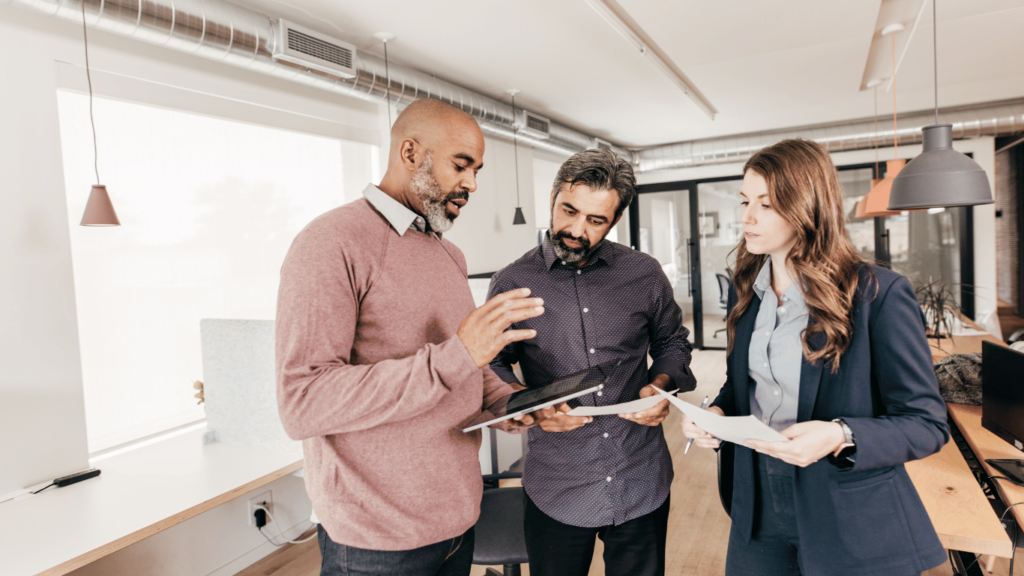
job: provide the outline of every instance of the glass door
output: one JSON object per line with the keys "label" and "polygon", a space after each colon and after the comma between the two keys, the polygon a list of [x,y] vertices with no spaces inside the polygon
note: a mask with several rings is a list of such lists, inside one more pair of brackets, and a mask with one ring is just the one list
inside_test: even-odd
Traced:
{"label": "glass door", "polygon": [[636,205],[638,210],[637,232],[634,236],[634,248],[654,257],[660,264],[673,289],[676,301],[682,310],[685,327],[690,331],[692,343],[699,348],[700,326],[694,323],[695,315],[700,313],[695,308],[691,228],[690,203],[690,189],[638,194]]}
{"label": "glass door", "polygon": [[729,256],[742,236],[741,191],[743,182],[741,178],[703,182],[696,184],[695,244],[699,257],[703,317],[704,349],[725,349],[727,341],[726,329],[726,312],[728,291],[732,281],[732,273],[729,267]]}

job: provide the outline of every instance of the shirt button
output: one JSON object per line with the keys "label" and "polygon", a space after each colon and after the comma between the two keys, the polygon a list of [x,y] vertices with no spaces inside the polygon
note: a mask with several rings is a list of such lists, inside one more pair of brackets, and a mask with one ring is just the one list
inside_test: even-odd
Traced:
{"label": "shirt button", "polygon": [[606,477],[606,482],[610,482],[612,481],[612,477],[611,476],[607,476],[609,477]]}
{"label": "shirt button", "polygon": [[601,395],[602,397],[603,393],[602,391],[598,391],[597,393],[596,391],[596,395],[600,397]]}
{"label": "shirt button", "polygon": [[594,348],[590,348],[589,351],[590,354],[594,354],[595,353],[595,349]]}
{"label": "shirt button", "polygon": [[582,273],[581,270],[577,270],[577,273],[578,275]]}
{"label": "shirt button", "polygon": [[786,312],[786,311],[785,307],[779,307],[778,309],[778,313],[781,314],[785,314]]}
{"label": "shirt button", "polygon": [[589,309],[588,308],[584,308],[583,311],[584,313],[588,313],[589,311]]}
{"label": "shirt button", "polygon": [[766,417],[767,418],[763,418],[763,422],[766,424],[768,424],[769,419]]}
{"label": "shirt button", "polygon": [[564,261],[561,261],[562,266],[563,265],[566,265],[566,261],[562,260]]}
{"label": "shirt button", "polygon": [[773,393],[776,397],[777,396],[781,393],[777,390],[773,391]]}
{"label": "shirt button", "polygon": [[603,433],[603,437],[606,438],[610,437],[608,436],[610,435],[606,432],[607,433]]}
{"label": "shirt button", "polygon": [[765,333],[766,337],[770,337],[771,335],[771,331],[766,331]]}

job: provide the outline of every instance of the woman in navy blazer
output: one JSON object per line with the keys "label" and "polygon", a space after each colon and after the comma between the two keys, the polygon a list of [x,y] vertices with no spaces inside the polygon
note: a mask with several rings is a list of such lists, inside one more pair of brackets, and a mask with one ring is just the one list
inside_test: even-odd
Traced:
{"label": "woman in navy blazer", "polygon": [[[789,442],[747,441],[746,446],[735,446],[730,538],[726,576],[825,575],[915,575],[944,562],[946,555],[903,464],[937,452],[949,439],[945,405],[939,393],[917,300],[906,277],[863,261],[852,245],[845,230],[841,187],[828,153],[819,145],[805,140],[786,140],[756,153],[744,168],[743,211],[744,237],[737,248],[733,290],[729,296],[727,379],[709,410],[732,416],[763,414],[767,422],[789,402],[791,424],[780,430]],[[762,303],[790,305],[805,300],[807,325],[794,328],[789,342],[777,342],[772,326],[781,327],[786,310],[762,310]],[[701,447],[717,448],[720,443],[684,416],[683,431]],[[784,400],[762,410],[757,386]],[[768,290],[753,290],[756,277],[764,284],[771,273]],[[758,366],[750,366],[751,351],[758,353]]]}

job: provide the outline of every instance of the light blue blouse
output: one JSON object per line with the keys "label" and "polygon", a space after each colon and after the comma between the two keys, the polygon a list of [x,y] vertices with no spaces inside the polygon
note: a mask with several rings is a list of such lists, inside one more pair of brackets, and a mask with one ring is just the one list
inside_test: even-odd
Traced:
{"label": "light blue blouse", "polygon": [[799,282],[794,282],[783,294],[780,301],[772,288],[772,263],[770,255],[759,273],[752,288],[761,301],[749,347],[749,374],[755,383],[750,392],[751,413],[773,429],[780,431],[796,423],[802,362],[802,333],[809,323],[809,315]]}

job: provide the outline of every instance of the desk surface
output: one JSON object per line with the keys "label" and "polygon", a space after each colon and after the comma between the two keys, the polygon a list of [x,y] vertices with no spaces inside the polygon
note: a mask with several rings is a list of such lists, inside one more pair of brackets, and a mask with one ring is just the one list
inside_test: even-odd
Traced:
{"label": "desk surface", "polygon": [[924,459],[907,463],[906,468],[925,507],[944,548],[980,554],[988,554],[1009,558],[1012,552],[1012,544],[954,441],[950,441],[939,452]]}
{"label": "desk surface", "polygon": [[[1024,453],[981,426],[982,407],[956,404],[948,404],[949,412],[986,472],[991,476],[1003,476],[1003,474],[988,464],[984,459],[1024,459]],[[1008,505],[1024,501],[1024,488],[1004,480],[993,480],[997,490],[1004,503]],[[1019,525],[1024,524],[1024,504],[1011,510]]]}
{"label": "desk surface", "polygon": [[[969,336],[955,336],[938,339],[928,338],[933,360],[936,361],[953,354],[982,353],[982,342],[987,341],[1006,346],[1004,342],[989,333],[983,335]],[[983,329],[970,318],[962,317],[965,326],[977,330]]]}
{"label": "desk surface", "polygon": [[203,430],[199,430],[104,460],[95,465],[102,470],[101,476],[64,488],[50,490],[23,500],[13,500],[0,504],[0,544],[4,576],[62,575],[182,522],[301,468],[304,462],[289,454],[269,453],[242,447],[222,444],[202,445]]}

